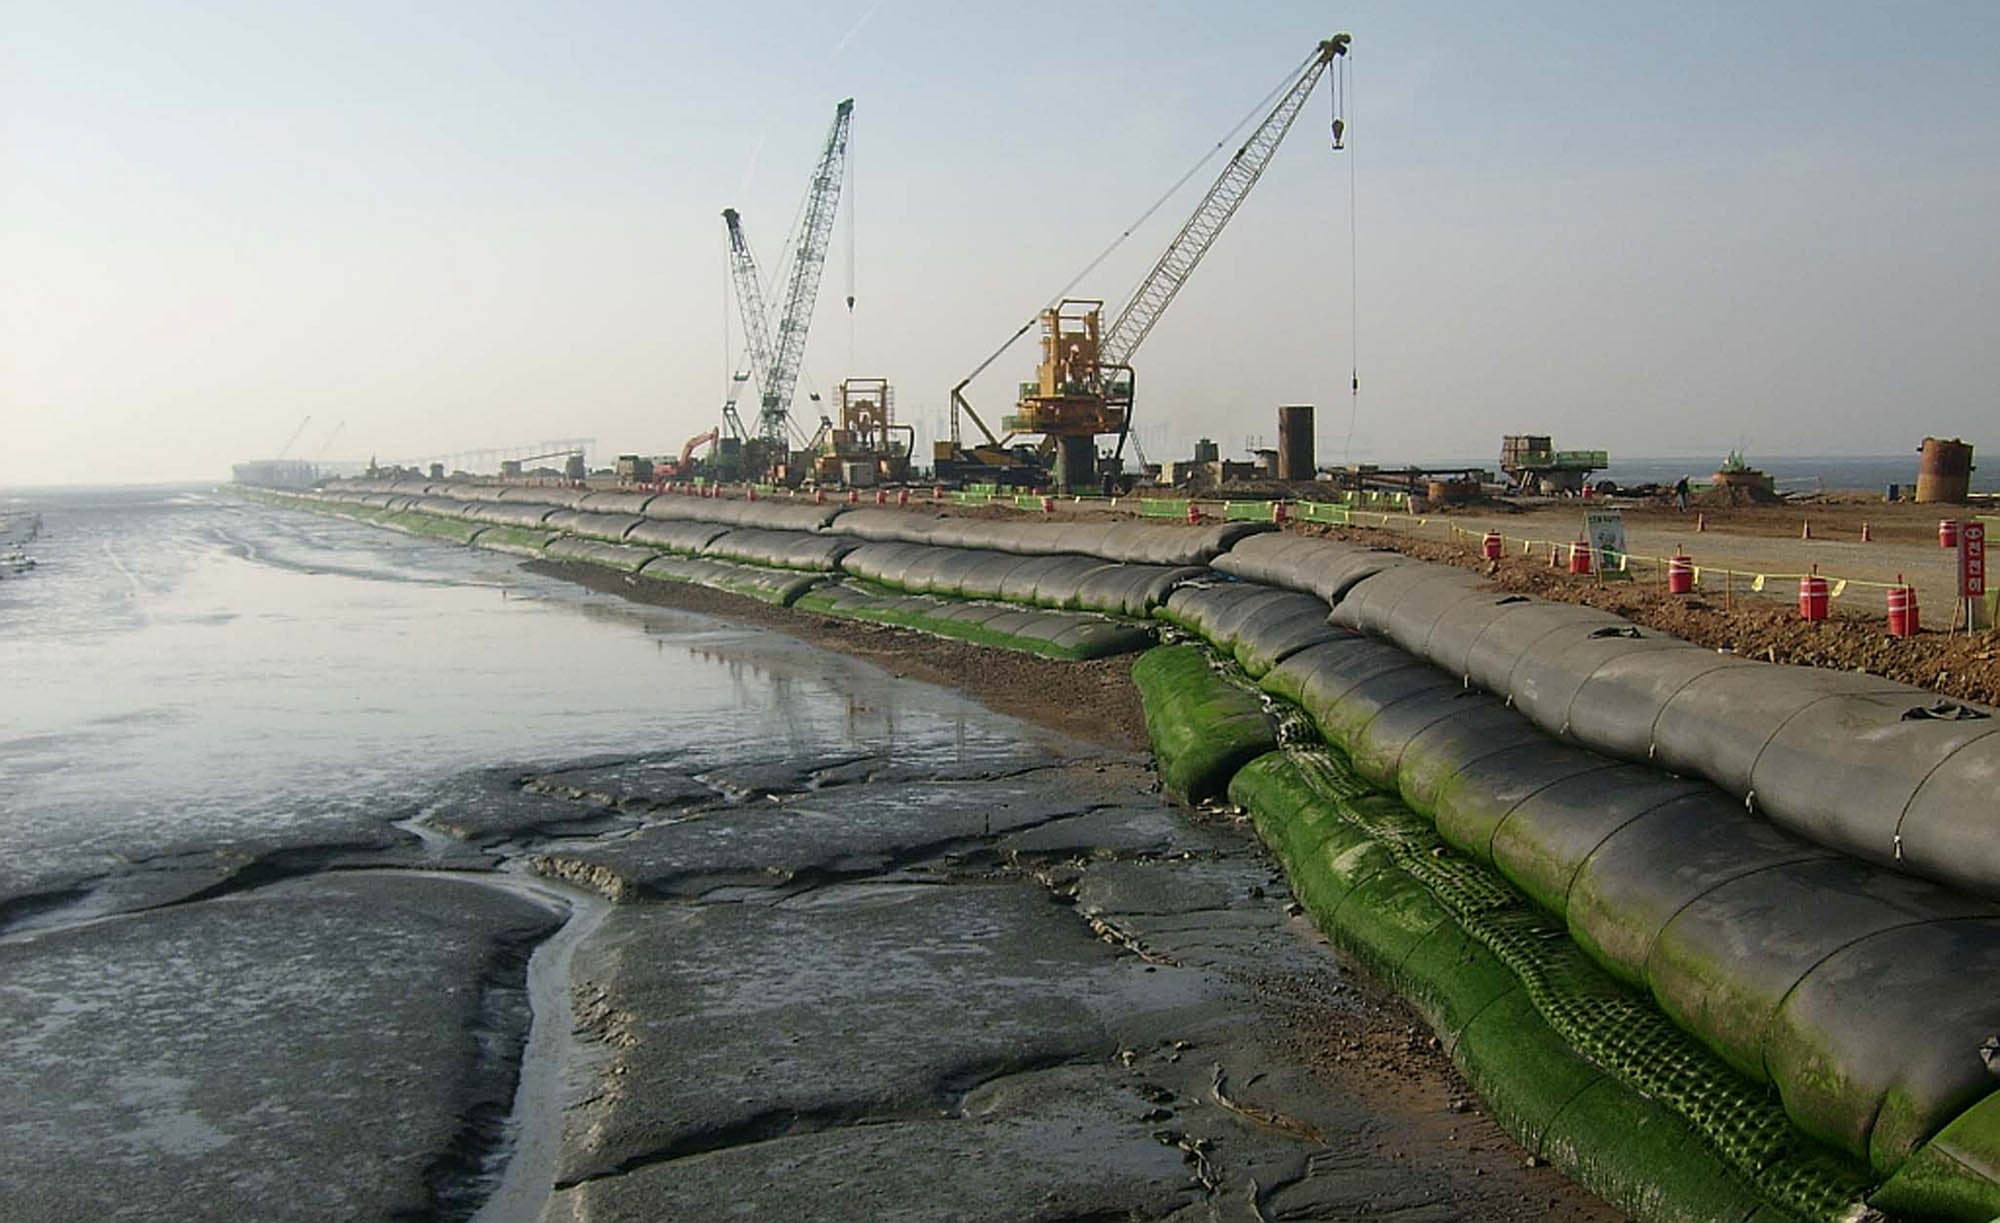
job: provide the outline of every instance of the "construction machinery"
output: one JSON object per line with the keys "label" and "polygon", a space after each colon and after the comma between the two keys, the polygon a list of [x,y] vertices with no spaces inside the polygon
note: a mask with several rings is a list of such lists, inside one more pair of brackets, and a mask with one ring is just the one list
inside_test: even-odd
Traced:
{"label": "construction machinery", "polygon": [[695,451],[704,446],[710,447],[711,462],[722,436],[720,429],[712,428],[688,439],[680,450],[678,458],[670,467],[667,463],[655,463],[656,477],[663,475],[673,478],[688,478],[695,474]]}
{"label": "construction machinery", "polygon": [[749,371],[757,378],[761,399],[755,434],[745,431],[736,409],[737,398],[749,374],[735,373],[723,411],[725,426],[740,445],[740,468],[793,484],[791,409],[843,183],[853,100],[839,102],[833,123],[811,179],[797,234],[791,248],[784,301],[773,332],[765,301],[761,274],[742,228],[740,214],[733,208],[723,210],[736,298],[744,329]]}
{"label": "construction machinery", "polygon": [[850,378],[839,384],[837,418],[822,430],[816,448],[813,475],[818,483],[859,487],[907,481],[915,428],[894,421],[894,391],[884,378]]}
{"label": "construction machinery", "polygon": [[[1056,485],[1065,492],[1081,491],[1122,472],[1123,452],[1130,431],[1134,381],[1132,358],[1263,173],[1322,76],[1346,56],[1351,36],[1341,33],[1322,41],[1280,89],[1276,103],[1233,155],[1186,222],[1108,326],[1103,325],[1104,302],[1061,295],[952,390],[951,441],[937,446],[938,469],[965,476],[991,470],[1004,484],[1036,481],[1036,466],[1053,469]],[[1015,411],[1001,419],[1006,437],[996,437],[963,396],[964,387],[1038,321],[1041,328],[1041,358],[1036,381],[1020,384]],[[1344,148],[1343,85],[1337,73],[1334,91],[1333,148]],[[987,443],[968,451],[961,446],[959,414],[969,415]],[[1030,464],[1014,437],[1039,435]],[[1096,442],[1107,434],[1118,438],[1112,453],[1101,462]]]}

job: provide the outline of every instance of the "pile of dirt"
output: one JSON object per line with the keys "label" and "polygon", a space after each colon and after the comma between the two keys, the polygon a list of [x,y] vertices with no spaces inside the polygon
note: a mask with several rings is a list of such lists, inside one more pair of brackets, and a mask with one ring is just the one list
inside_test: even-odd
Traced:
{"label": "pile of dirt", "polygon": [[1725,601],[1716,591],[1673,597],[1659,585],[1634,581],[1600,583],[1548,567],[1542,560],[1511,556],[1489,563],[1472,549],[1376,529],[1301,524],[1300,531],[1398,551],[1403,554],[1483,572],[1502,590],[1593,606],[1699,645],[1777,663],[1867,672],[1960,699],[2000,706],[2000,631],[1953,635],[1933,628],[1906,639],[1889,638],[1882,618],[1850,613],[1819,622],[1806,622],[1786,602],[1752,597]]}
{"label": "pile of dirt", "polygon": [[1690,497],[1691,504],[1706,509],[1720,509],[1783,504],[1785,499],[1773,490],[1760,486],[1732,484],[1711,487]]}

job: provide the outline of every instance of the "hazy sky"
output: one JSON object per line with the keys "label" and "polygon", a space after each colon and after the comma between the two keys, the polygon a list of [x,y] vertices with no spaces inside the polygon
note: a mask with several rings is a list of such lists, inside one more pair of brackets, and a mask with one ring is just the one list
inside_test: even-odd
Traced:
{"label": "hazy sky", "polygon": [[[272,455],[310,412],[299,454],[356,459],[595,436],[601,453],[670,451],[717,419],[725,384],[723,206],[736,206],[767,265],[776,262],[837,99],[854,95],[855,312],[849,322],[843,217],[805,366],[823,391],[850,373],[892,378],[902,415],[929,430],[953,385],[1230,128],[1329,32],[1353,32],[1349,154],[1328,151],[1324,91],[1138,358],[1139,416],[1156,448],[1274,433],[1278,403],[1319,402],[1323,458],[1341,456],[1349,414],[1349,157],[1358,194],[1360,378],[1353,458],[1494,458],[1502,432],[1551,432],[1560,445],[1638,454],[1897,453],[1932,432],[2000,446],[2000,360],[2000,6],[1992,3],[1066,4],[770,3],[131,3],[0,0],[0,483],[223,477],[231,460]],[[1220,164],[1216,162],[1080,290],[1121,302]],[[996,416],[1035,360],[1025,340],[971,391]]]}

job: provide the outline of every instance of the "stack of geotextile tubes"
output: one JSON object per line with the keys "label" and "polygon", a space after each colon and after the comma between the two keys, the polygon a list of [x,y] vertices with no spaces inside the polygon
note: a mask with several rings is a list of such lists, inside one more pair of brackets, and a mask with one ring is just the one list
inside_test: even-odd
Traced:
{"label": "stack of geotextile tubes", "polygon": [[1602,971],[1641,995],[1750,1082],[1768,1086],[1800,1132],[1864,1163],[1881,1185],[1875,1202],[1898,1211],[1974,1220],[2000,1214],[2000,906],[2000,858],[1992,782],[2000,766],[2000,741],[1991,712],[1869,676],[1754,663],[1665,637],[1598,610],[1496,593],[1475,574],[1328,541],[1254,541],[1218,563],[1320,598],[1333,593],[1332,626],[1270,588],[1181,589],[1167,611],[1261,675],[1262,689],[1303,709],[1364,781],[1399,796],[1451,850],[1493,871],[1555,918]]}

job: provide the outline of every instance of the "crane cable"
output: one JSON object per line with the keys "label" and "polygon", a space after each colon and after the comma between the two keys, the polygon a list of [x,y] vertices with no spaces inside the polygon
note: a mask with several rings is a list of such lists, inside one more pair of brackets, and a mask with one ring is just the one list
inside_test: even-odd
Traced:
{"label": "crane cable", "polygon": [[[1346,148],[1350,173],[1348,189],[1350,312],[1350,415],[1343,447],[1343,466],[1350,466],[1352,462],[1351,447],[1358,417],[1359,393],[1358,368],[1358,252],[1357,179],[1355,155],[1351,148]],[[1349,89],[1347,57],[1343,56],[1336,66],[1333,94],[1334,117],[1333,124],[1335,147],[1343,147],[1349,109]]]}
{"label": "crane cable", "polygon": [[1278,96],[1290,88],[1317,56],[1317,51],[1296,69],[1289,73],[1246,114],[1242,119],[1210,148],[1157,199],[1119,234],[1108,246],[1078,272],[994,352],[977,366],[965,381],[969,381],[985,371],[1019,339],[1038,323],[1043,310],[1056,305],[1117,250],[1214,158],[1215,154],[1228,146],[1246,127],[1265,113]]}
{"label": "crane cable", "polygon": [[856,327],[854,309],[855,302],[856,264],[855,235],[856,217],[854,140],[850,129],[844,163],[846,207],[845,211],[846,233],[846,304],[848,319],[849,341],[848,373],[852,375],[855,368],[855,347]]}

